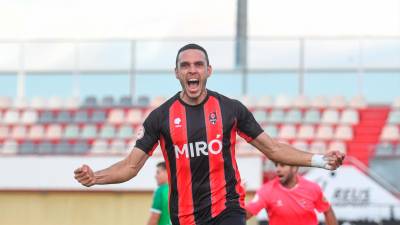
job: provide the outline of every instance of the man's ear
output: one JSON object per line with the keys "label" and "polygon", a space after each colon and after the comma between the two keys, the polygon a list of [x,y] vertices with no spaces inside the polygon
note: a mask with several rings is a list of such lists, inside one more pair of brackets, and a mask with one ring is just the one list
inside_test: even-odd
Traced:
{"label": "man's ear", "polygon": [[175,71],[175,75],[176,79],[179,79],[179,76],[177,68],[175,66],[175,70],[173,71]]}
{"label": "man's ear", "polygon": [[213,70],[211,65],[208,65],[207,68],[207,78],[211,76]]}

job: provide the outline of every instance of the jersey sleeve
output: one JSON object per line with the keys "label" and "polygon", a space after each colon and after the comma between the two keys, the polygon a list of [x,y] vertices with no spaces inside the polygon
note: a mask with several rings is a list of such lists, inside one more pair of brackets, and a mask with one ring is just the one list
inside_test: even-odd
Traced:
{"label": "jersey sleeve", "polygon": [[256,215],[263,209],[266,208],[266,200],[262,193],[261,189],[259,190],[258,190],[256,194],[250,202],[245,205],[245,209],[253,215],[255,216]]}
{"label": "jersey sleeve", "polygon": [[317,196],[318,196],[314,204],[315,204],[315,208],[316,208],[318,212],[325,212],[330,209],[330,204],[325,197],[321,189],[318,185],[316,185],[317,193],[318,193]]}
{"label": "jersey sleeve", "polygon": [[153,110],[145,120],[141,128],[138,130],[137,135],[137,140],[135,146],[136,147],[144,151],[146,154],[151,155],[157,146],[160,135],[160,118],[157,110]]}
{"label": "jersey sleeve", "polygon": [[263,130],[255,119],[251,112],[241,103],[241,102],[237,101],[236,107],[236,111],[237,115],[236,116],[237,120],[238,134],[248,142],[252,141],[254,139],[263,132]]}
{"label": "jersey sleeve", "polygon": [[153,197],[153,201],[151,209],[151,211],[156,213],[161,214],[162,210],[162,195],[161,188],[157,188],[157,189],[154,193]]}

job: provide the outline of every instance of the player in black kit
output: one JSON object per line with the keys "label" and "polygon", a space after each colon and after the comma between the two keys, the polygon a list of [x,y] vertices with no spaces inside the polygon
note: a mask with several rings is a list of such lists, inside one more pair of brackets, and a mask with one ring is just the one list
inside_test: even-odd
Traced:
{"label": "player in black kit", "polygon": [[81,184],[89,187],[95,184],[107,184],[124,182],[131,179],[137,174],[159,143],[167,166],[170,189],[170,210],[171,220],[174,225],[201,225],[205,224],[232,225],[245,225],[244,199],[245,194],[242,186],[235,155],[235,142],[237,133],[273,161],[289,165],[318,167],[333,170],[340,166],[344,158],[344,154],[336,150],[323,155],[307,153],[296,149],[286,144],[280,143],[268,136],[261,128],[247,108],[237,100],[231,99],[211,90],[206,89],[206,81],[212,73],[212,68],[209,62],[206,50],[197,44],[189,44],[182,47],[177,53],[175,73],[183,89],[159,107],[152,111],[143,124],[142,129],[137,138],[136,146],[125,159],[103,170],[95,172],[88,166],[84,165],[75,170],[75,177]]}

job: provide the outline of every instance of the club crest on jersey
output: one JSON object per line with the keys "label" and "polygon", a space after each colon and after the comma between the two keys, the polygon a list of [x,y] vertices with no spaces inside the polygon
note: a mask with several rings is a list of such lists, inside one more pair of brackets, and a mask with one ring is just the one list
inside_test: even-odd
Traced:
{"label": "club crest on jersey", "polygon": [[216,112],[211,112],[209,115],[209,120],[211,124],[215,125],[217,120],[217,116]]}

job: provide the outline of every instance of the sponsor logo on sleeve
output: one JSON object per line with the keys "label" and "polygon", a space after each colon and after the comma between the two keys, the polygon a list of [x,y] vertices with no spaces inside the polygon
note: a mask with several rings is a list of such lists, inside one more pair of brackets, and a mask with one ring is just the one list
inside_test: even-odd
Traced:
{"label": "sponsor logo on sleeve", "polygon": [[142,138],[143,138],[145,131],[145,127],[144,129],[143,124],[138,130],[136,136],[137,140],[141,139]]}

